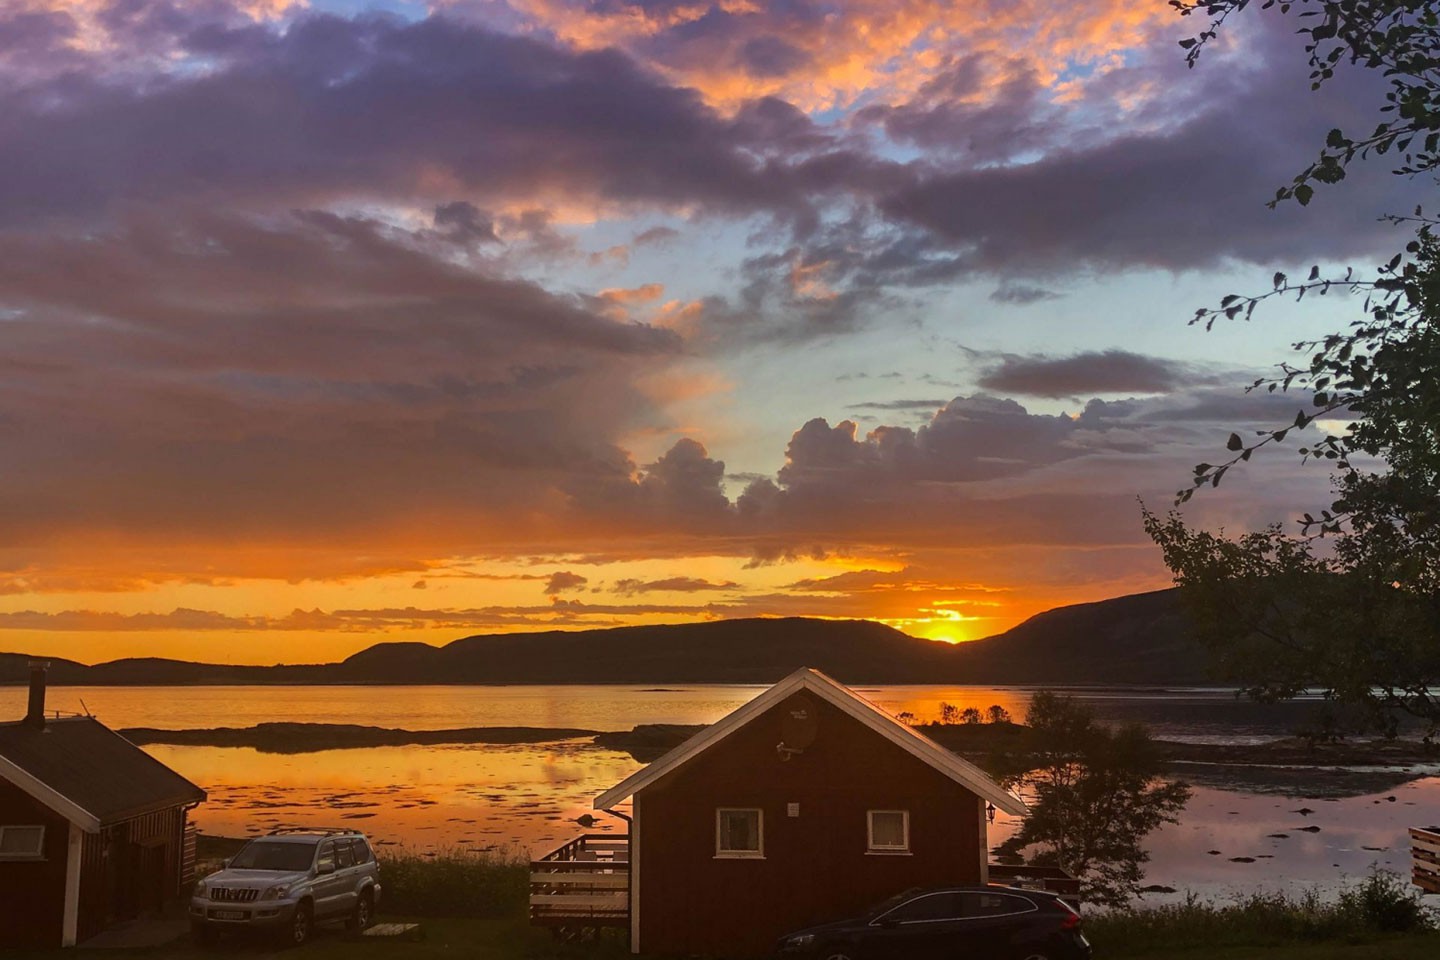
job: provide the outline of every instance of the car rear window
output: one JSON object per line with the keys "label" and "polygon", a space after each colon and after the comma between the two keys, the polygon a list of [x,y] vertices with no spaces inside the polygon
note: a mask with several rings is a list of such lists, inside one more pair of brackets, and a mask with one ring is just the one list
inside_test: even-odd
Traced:
{"label": "car rear window", "polygon": [[911,923],[960,918],[964,916],[961,895],[947,892],[920,895],[900,905],[883,915],[882,919],[902,923]]}
{"label": "car rear window", "polygon": [[284,841],[251,840],[230,861],[230,868],[285,871],[302,871],[310,868],[315,852],[315,843]]}
{"label": "car rear window", "polygon": [[964,903],[964,915],[968,917],[993,917],[1034,911],[1036,907],[1030,900],[1009,894],[987,893],[968,893],[962,895]]}
{"label": "car rear window", "polygon": [[351,841],[347,840],[337,840],[335,843],[337,868],[344,868],[354,865],[355,861]]}

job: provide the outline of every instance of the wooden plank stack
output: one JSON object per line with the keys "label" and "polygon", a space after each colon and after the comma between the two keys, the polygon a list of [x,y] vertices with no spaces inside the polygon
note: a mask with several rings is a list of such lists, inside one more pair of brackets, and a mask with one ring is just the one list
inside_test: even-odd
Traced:
{"label": "wooden plank stack", "polygon": [[1440,894],[1440,827],[1433,826],[1426,828],[1410,828],[1409,832],[1411,841],[1412,857],[1412,873],[1413,883],[1427,892]]}
{"label": "wooden plank stack", "polygon": [[382,923],[371,926],[362,932],[362,936],[377,938],[402,938],[408,940],[416,940],[421,939],[421,929],[419,923]]}

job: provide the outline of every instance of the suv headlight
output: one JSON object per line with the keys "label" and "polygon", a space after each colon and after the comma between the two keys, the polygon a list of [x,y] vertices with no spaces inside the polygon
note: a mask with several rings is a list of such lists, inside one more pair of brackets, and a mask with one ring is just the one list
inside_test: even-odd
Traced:
{"label": "suv headlight", "polygon": [[207,894],[207,888],[204,880],[200,880],[195,883],[192,895],[197,898],[205,898]]}
{"label": "suv headlight", "polygon": [[811,934],[801,934],[786,938],[784,942],[784,947],[788,949],[802,949],[810,947],[815,942],[815,935]]}
{"label": "suv headlight", "polygon": [[259,899],[263,901],[267,901],[282,898],[288,894],[290,890],[290,884],[271,885],[263,891]]}

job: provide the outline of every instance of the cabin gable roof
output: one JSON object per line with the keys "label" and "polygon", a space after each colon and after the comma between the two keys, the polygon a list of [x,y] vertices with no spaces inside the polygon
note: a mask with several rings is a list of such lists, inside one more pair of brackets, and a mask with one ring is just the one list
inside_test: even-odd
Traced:
{"label": "cabin gable roof", "polygon": [[97,832],[103,826],[167,808],[195,804],[207,798],[203,790],[92,717],[49,719],[42,728],[23,721],[0,724],[0,776],[87,832]]}
{"label": "cabin gable roof", "polygon": [[597,797],[594,802],[595,809],[607,809],[637,794],[671,772],[686,764],[792,695],[802,691],[812,693],[1008,814],[1022,815],[1029,811],[1017,795],[1002,787],[979,768],[897,720],[881,708],[818,670],[803,668],[791,674],[777,684]]}

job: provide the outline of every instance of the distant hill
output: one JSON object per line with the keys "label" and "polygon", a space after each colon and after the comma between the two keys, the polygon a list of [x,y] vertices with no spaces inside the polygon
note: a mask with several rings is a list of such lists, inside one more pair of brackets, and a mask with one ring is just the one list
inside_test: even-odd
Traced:
{"label": "distant hill", "polygon": [[967,676],[981,678],[971,682],[1008,683],[1199,683],[1210,681],[1205,650],[1194,641],[1176,589],[1170,589],[1063,607],[1040,613],[1005,632],[955,648]]}
{"label": "distant hill", "polygon": [[[1206,680],[1204,654],[1188,641],[1188,628],[1173,589],[1050,610],[999,635],[957,646],[919,639],[872,621],[836,621],[795,618],[725,620],[704,623],[467,637],[439,647],[418,643],[380,643],[337,663],[264,667],[219,665],[150,658],[124,659],[90,666],[51,657],[51,684],[438,683],[770,683],[801,666],[816,667],[847,683],[1192,683]],[[0,683],[23,683],[28,677],[28,655],[0,653]]]}
{"label": "distant hill", "polygon": [[436,648],[413,644],[380,644],[348,658],[338,668],[350,677],[384,676],[417,683],[428,677],[447,676],[471,682],[633,682],[642,683],[707,682],[770,683],[801,666],[814,666],[845,682],[908,683],[950,669],[954,651],[950,646],[916,638],[873,621],[829,621],[800,618],[724,620],[697,624],[626,627],[587,631],[473,636]]}

